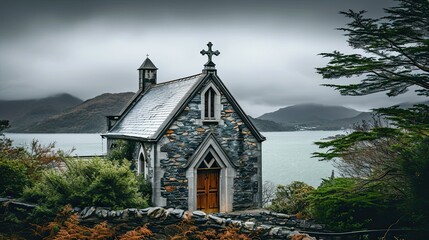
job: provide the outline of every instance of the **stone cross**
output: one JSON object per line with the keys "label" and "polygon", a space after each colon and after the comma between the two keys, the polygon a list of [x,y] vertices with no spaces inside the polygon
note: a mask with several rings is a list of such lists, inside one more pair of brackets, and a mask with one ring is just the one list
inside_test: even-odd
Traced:
{"label": "stone cross", "polygon": [[204,50],[204,49],[199,52],[203,55],[207,55],[208,57],[208,62],[204,65],[207,66],[215,66],[215,65],[212,61],[212,56],[215,55],[217,56],[221,53],[218,50],[214,51],[212,49],[213,44],[210,41],[207,45],[208,47],[208,51]]}

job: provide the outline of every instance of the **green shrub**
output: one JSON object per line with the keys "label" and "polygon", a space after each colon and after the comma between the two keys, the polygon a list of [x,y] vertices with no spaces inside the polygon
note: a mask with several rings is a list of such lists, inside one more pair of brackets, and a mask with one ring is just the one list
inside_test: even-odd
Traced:
{"label": "green shrub", "polygon": [[425,137],[419,142],[416,141],[414,146],[404,149],[399,159],[400,164],[406,180],[406,197],[403,210],[407,218],[408,218],[412,225],[417,225],[425,228],[429,228],[429,192],[427,189],[429,185],[429,138]]}
{"label": "green shrub", "polygon": [[275,197],[272,202],[272,204],[269,208],[274,211],[279,212],[293,214],[298,214],[298,213],[304,217],[309,217],[309,202],[308,198],[311,192],[314,191],[314,188],[303,182],[295,181],[286,186],[282,185],[278,185],[276,190]]}
{"label": "green shrub", "polygon": [[75,207],[100,206],[111,207],[117,209],[131,207],[148,207],[146,199],[142,197],[135,175],[130,169],[129,162],[125,161],[121,164],[103,159],[94,158],[89,160],[73,159],[66,160],[66,170],[62,171],[47,170],[40,181],[32,187],[25,189],[23,197],[29,201],[36,202],[49,208],[54,212],[58,211],[60,207],[69,204]]}
{"label": "green shrub", "polygon": [[123,159],[132,160],[132,156],[135,146],[135,142],[131,141],[123,140],[115,140],[111,149],[107,157],[109,160],[113,160],[122,161]]}
{"label": "green shrub", "polygon": [[324,180],[322,184],[310,195],[311,213],[315,220],[319,222],[324,223],[332,230],[339,231],[344,231],[379,228],[386,228],[398,219],[396,208],[396,203],[384,194],[384,190],[379,185],[375,186],[367,186],[363,187],[358,184],[358,180],[351,178],[334,178],[336,179]]}
{"label": "green shrub", "polygon": [[137,176],[137,180],[139,189],[139,191],[142,195],[142,196],[150,201],[152,196],[152,186],[151,182],[146,179],[145,178],[143,174]]}
{"label": "green shrub", "polygon": [[28,170],[26,166],[22,162],[10,160],[8,159],[0,158],[0,196],[5,196],[18,197],[22,194],[22,190],[23,190],[25,186],[31,184],[30,179],[28,175]]}

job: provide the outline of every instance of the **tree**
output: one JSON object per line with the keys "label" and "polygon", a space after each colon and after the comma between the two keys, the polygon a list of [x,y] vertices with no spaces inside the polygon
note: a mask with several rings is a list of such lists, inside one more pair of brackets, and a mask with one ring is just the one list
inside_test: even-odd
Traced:
{"label": "tree", "polygon": [[303,182],[298,181],[294,181],[287,185],[278,185],[275,193],[275,197],[272,201],[272,205],[268,208],[274,211],[279,212],[291,214],[298,214],[303,217],[309,217],[309,210],[308,208],[310,203],[309,198],[310,194],[314,191],[314,188]]}
{"label": "tree", "polygon": [[7,128],[8,128],[10,127],[9,122],[8,120],[0,120],[0,135],[3,135],[1,132]]}
{"label": "tree", "polygon": [[262,206],[264,207],[268,207],[271,203],[276,194],[276,187],[274,183],[270,181],[264,181],[262,189]]}
{"label": "tree", "polygon": [[356,12],[351,10],[341,13],[353,21],[344,28],[340,28],[348,38],[348,43],[352,48],[362,51],[366,54],[346,54],[336,51],[332,53],[324,53],[320,54],[331,59],[326,67],[316,69],[325,78],[331,79],[335,78],[361,76],[360,83],[343,85],[329,84],[324,85],[338,89],[341,94],[357,96],[386,91],[388,96],[396,96],[405,92],[412,86],[416,87],[416,92],[420,95],[429,96],[429,2],[425,0],[401,0],[398,7],[393,7],[385,10],[388,15],[382,18],[374,19],[364,17],[365,11]]}
{"label": "tree", "polygon": [[[351,10],[341,13],[352,20],[345,28],[340,28],[348,38],[348,42],[351,47],[362,52],[354,54],[346,54],[335,51],[331,53],[322,53],[321,56],[331,58],[326,67],[317,68],[317,72],[327,79],[358,77],[359,83],[341,84],[325,84],[325,86],[333,87],[343,95],[361,96],[384,91],[389,96],[395,96],[405,93],[411,87],[418,95],[429,96],[429,0],[400,0],[398,6],[386,9],[386,17],[374,19],[364,17],[365,11],[356,12]],[[395,106],[375,110],[379,115],[389,121],[389,125],[375,124],[371,126],[359,126],[350,134],[341,138],[326,142],[318,142],[319,147],[327,149],[325,152],[313,154],[323,160],[338,160],[343,175],[357,179],[361,188],[370,194],[370,189],[382,189],[387,198],[398,200],[406,210],[402,212],[408,221],[428,227],[429,204],[426,192],[422,190],[423,186],[427,186],[429,175],[428,169],[429,163],[427,143],[429,142],[429,105],[422,104],[406,109]]]}

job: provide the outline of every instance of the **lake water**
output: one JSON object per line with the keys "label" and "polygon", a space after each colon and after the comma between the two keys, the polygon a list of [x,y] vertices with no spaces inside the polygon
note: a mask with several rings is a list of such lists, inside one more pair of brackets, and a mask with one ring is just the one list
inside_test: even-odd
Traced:
{"label": "lake water", "polygon": [[[263,181],[270,181],[276,184],[287,184],[295,180],[305,182],[316,187],[320,184],[322,178],[328,178],[334,168],[330,162],[322,162],[310,157],[312,152],[318,151],[318,147],[312,143],[327,137],[339,134],[344,134],[344,131],[298,131],[294,132],[267,132],[261,133],[268,139],[262,144],[263,164]],[[101,138],[99,134],[28,134],[6,133],[6,137],[13,139],[15,146],[29,146],[32,140],[36,139],[42,144],[56,143],[56,147],[65,151],[69,151],[74,148],[72,155],[86,156],[89,155],[100,155],[106,153],[106,140]]]}

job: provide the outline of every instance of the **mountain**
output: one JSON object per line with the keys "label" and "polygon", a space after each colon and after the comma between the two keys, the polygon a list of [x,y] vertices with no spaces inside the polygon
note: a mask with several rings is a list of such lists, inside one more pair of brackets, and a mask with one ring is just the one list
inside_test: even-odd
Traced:
{"label": "mountain", "polygon": [[58,114],[50,117],[38,123],[25,129],[26,132],[55,133],[97,133],[105,131],[107,128],[106,120],[105,116],[118,114],[122,109],[130,100],[134,93],[130,92],[126,92],[124,93],[115,93],[117,94],[107,93],[103,94],[88,100],[76,106]]}
{"label": "mountain", "polygon": [[287,129],[304,130],[335,130],[352,128],[355,123],[360,123],[364,120],[368,121],[373,118],[371,112],[362,112],[341,106],[329,106],[317,104],[300,104],[282,108],[274,112],[264,114],[256,119],[272,121]]}
{"label": "mountain", "polygon": [[265,120],[254,118],[250,116],[248,116],[249,118],[259,131],[264,132],[284,131],[292,131],[296,130],[296,128],[291,126],[285,126],[281,124],[269,120]]}
{"label": "mountain", "polygon": [[362,112],[353,109],[340,106],[329,106],[317,104],[300,104],[282,108],[274,112],[264,114],[257,119],[268,120],[280,123],[302,123],[318,121],[329,120],[341,119],[346,118],[351,118],[357,116]]}
{"label": "mountain", "polygon": [[21,132],[28,126],[35,124],[40,121],[77,105],[83,102],[82,100],[73,96],[69,94],[59,94],[57,95],[40,99],[18,100],[0,100],[0,119],[9,120],[9,123],[12,127],[7,130],[10,132]]}

